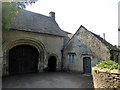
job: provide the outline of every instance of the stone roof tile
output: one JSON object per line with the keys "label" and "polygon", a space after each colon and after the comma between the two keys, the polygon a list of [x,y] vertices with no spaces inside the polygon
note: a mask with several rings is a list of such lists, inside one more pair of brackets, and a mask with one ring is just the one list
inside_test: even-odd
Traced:
{"label": "stone roof tile", "polygon": [[60,36],[65,36],[65,34],[60,28],[56,22],[56,21],[51,18],[51,17],[43,15],[29,11],[25,10],[21,10],[15,18],[12,23],[12,29],[20,30],[25,31],[27,31],[39,33],[50,34]]}

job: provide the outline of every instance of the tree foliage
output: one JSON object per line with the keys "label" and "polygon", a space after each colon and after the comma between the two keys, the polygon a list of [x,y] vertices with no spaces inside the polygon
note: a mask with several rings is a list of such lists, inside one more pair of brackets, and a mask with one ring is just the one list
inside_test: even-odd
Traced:
{"label": "tree foliage", "polygon": [[2,28],[3,30],[7,30],[11,28],[11,22],[19,12],[21,9],[26,8],[26,5],[30,5],[28,4],[32,5],[31,4],[36,2],[38,0],[24,0],[24,2],[17,2],[20,0],[12,0],[15,2],[2,2]]}
{"label": "tree foliage", "polygon": [[32,5],[32,3],[34,3],[38,1],[39,0],[22,0],[25,2],[19,2],[19,0],[12,0],[17,3],[17,5],[21,8],[26,8],[26,5]]}
{"label": "tree foliage", "polygon": [[5,29],[9,29],[11,26],[11,22],[15,16],[15,14],[16,16],[19,11],[21,9],[17,7],[19,6],[15,3],[13,2],[3,2],[2,5],[2,25],[3,31]]}

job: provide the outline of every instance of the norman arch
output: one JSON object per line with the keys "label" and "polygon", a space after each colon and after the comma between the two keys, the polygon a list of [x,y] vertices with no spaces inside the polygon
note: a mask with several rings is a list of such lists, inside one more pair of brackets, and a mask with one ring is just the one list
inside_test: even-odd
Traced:
{"label": "norman arch", "polygon": [[57,58],[54,56],[50,56],[48,59],[48,67],[49,71],[56,71],[57,63]]}
{"label": "norman arch", "polygon": [[46,68],[45,66],[44,71],[57,71],[59,66],[58,66],[60,61],[59,60],[57,55],[55,54],[49,54],[46,59],[45,61],[46,65]]}
{"label": "norman arch", "polygon": [[10,56],[9,58],[10,50],[11,50],[15,47],[19,46],[23,46],[34,47],[32,48],[36,49],[37,52],[38,50],[39,56],[38,54],[37,70],[38,72],[42,71],[43,65],[42,64],[44,63],[45,55],[45,49],[44,45],[40,42],[35,40],[27,39],[20,39],[18,40],[12,41],[8,43],[5,45],[4,46],[6,47],[3,47],[3,52],[4,56],[3,61],[3,75],[9,75],[10,74],[9,67],[9,62]]}
{"label": "norman arch", "polygon": [[38,50],[34,47],[30,45],[20,44],[22,45],[18,45],[14,47],[11,49],[10,48],[9,54],[9,58],[8,67],[9,65],[8,69],[10,70],[8,70],[10,75],[13,74],[18,74],[25,73],[36,72],[38,71],[37,66],[38,68],[39,54]]}

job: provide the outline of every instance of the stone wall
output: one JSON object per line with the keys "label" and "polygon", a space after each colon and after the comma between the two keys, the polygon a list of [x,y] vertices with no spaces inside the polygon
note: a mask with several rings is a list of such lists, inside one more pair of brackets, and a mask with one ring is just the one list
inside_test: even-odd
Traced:
{"label": "stone wall", "polygon": [[95,89],[96,88],[117,88],[115,87],[120,88],[120,70],[116,70],[102,69],[95,67],[93,67],[92,70],[93,80]]}
{"label": "stone wall", "polygon": [[110,58],[110,53],[107,47],[98,39],[92,34],[93,33],[89,31],[82,27],[82,29],[81,27],[78,33],[78,39],[84,44],[93,52],[102,60],[109,60]]}
{"label": "stone wall", "polygon": [[[72,38],[65,47],[64,50],[64,68],[65,68],[69,67],[71,69],[69,70],[74,70],[83,72],[83,58],[86,57],[90,57],[91,61],[91,67],[95,66],[99,62],[102,60],[108,60],[106,59],[110,60],[109,59],[110,54],[106,46],[91,33],[87,30],[85,28],[81,27]],[[76,53],[75,58],[75,62],[73,64],[69,64],[68,55],[68,53]]]}
{"label": "stone wall", "polygon": [[[67,69],[73,71],[78,71],[83,72],[83,58],[86,57],[90,57],[91,59],[91,67],[97,65],[95,64],[99,62],[98,61],[94,53],[88,48],[87,47],[87,46],[82,43],[77,37],[78,36],[74,36],[74,38],[71,38],[73,39],[69,42],[68,46],[64,49],[64,55],[63,53],[64,61],[64,69]],[[69,53],[75,53],[74,62],[75,63],[70,63],[69,60],[69,56],[68,58]]]}
{"label": "stone wall", "polygon": [[[26,44],[31,45],[37,48],[40,54],[41,55],[42,53],[42,56],[39,57],[43,59],[39,61],[42,61],[39,63],[43,65],[40,65],[40,69],[41,68],[47,67],[48,63],[48,61],[49,57],[53,55],[54,56],[56,57],[57,61],[57,69],[60,69],[61,67],[61,51],[63,47],[63,37],[56,36],[52,35],[43,34],[35,33],[20,31],[14,30],[4,30],[3,35],[3,47],[4,61],[3,59],[4,63],[3,61],[4,67],[3,65],[3,70],[8,70],[8,52],[11,48],[12,47],[13,47],[20,44]],[[5,74],[7,74],[6,72]]]}

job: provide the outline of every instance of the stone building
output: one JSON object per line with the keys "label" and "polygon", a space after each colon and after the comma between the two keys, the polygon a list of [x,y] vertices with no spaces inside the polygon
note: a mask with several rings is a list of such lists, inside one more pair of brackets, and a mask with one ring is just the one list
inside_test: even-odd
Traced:
{"label": "stone building", "polygon": [[87,30],[85,27],[81,26],[80,27],[76,33],[74,35],[69,41],[65,47],[64,46],[63,52],[64,50],[63,56],[64,67],[62,68],[69,70],[76,71],[80,71],[86,73],[91,73],[91,67],[95,66],[99,62],[103,60],[109,60],[111,59],[115,61],[120,63],[120,50],[116,48],[109,43],[98,35],[95,34]]}
{"label": "stone building", "polygon": [[[62,55],[61,50],[63,49],[64,43],[64,38],[67,34],[66,32],[62,31],[58,25],[55,20],[55,14],[54,12],[50,12],[50,16],[46,16],[28,11],[24,10],[22,10],[15,18],[15,19],[12,23],[12,28],[9,30],[3,30],[3,71],[3,75],[15,74],[18,73],[34,72],[38,71],[42,73],[43,69],[49,68],[51,70],[60,70],[61,68],[61,57]],[[68,39],[70,38],[66,38],[66,40]]]}
{"label": "stone building", "polygon": [[[89,31],[82,26],[81,26],[77,32],[73,35],[71,33],[61,30],[58,24],[56,23],[55,18],[55,13],[50,11],[49,16],[47,16],[43,15],[24,10],[21,10],[19,13],[12,22],[12,26],[10,30],[3,30],[2,35],[2,49],[3,53],[2,60],[2,74],[5,75],[17,74],[21,73],[40,72],[44,72],[42,71],[47,70],[54,71],[64,69],[77,71],[81,71],[86,73],[90,73],[91,71],[91,67],[98,63],[100,61],[109,59],[109,54],[110,56],[109,50],[105,47],[108,46],[114,48],[113,46],[101,38],[97,35]],[[113,49],[117,51],[117,55],[119,51],[118,49]]]}

